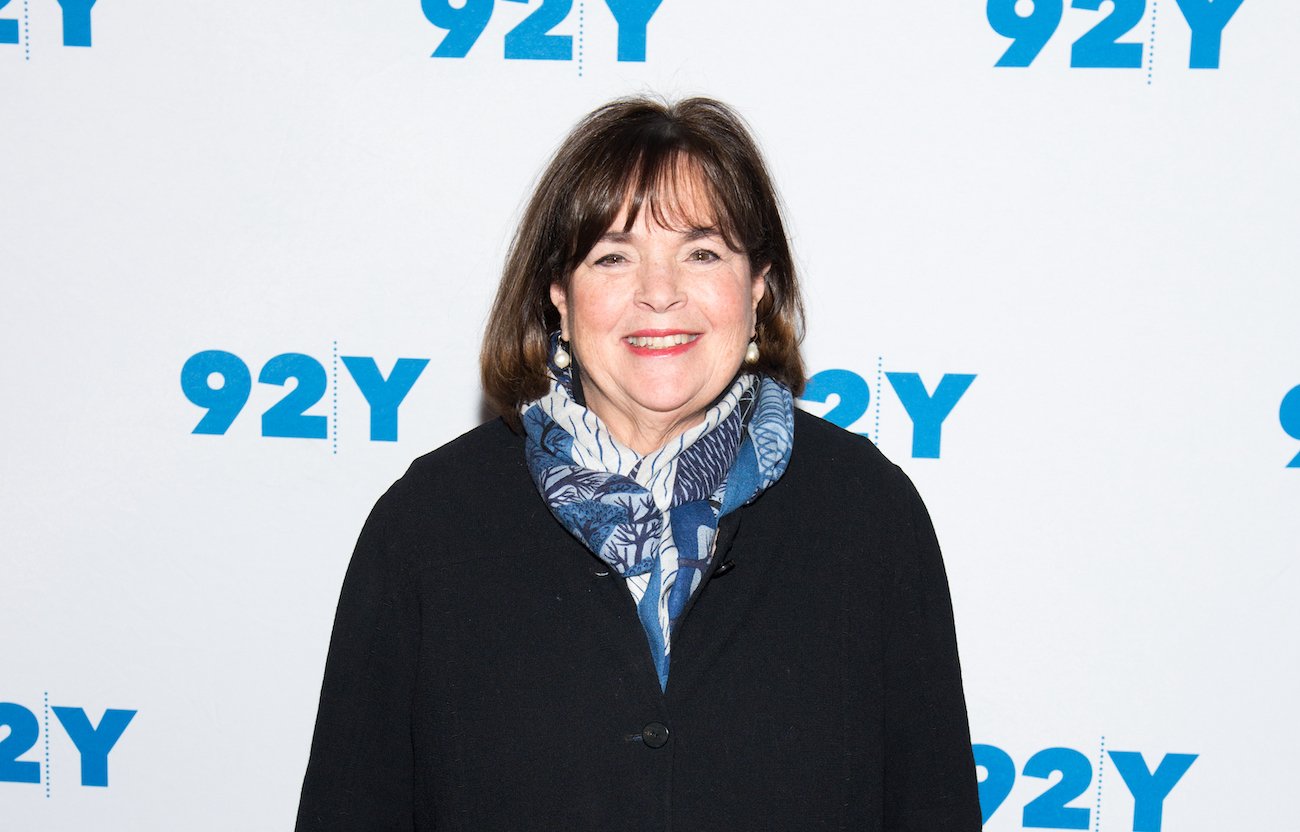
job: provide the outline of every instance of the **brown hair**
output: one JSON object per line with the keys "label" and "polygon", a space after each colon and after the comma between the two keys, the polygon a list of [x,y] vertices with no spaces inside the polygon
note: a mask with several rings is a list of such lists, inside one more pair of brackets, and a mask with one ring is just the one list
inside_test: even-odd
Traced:
{"label": "brown hair", "polygon": [[781,381],[798,396],[806,380],[799,348],[803,333],[803,307],[776,193],[759,150],[741,118],[726,105],[708,98],[690,98],[674,104],[641,97],[615,100],[588,114],[567,136],[540,177],[509,250],[484,337],[480,360],[483,388],[489,403],[513,426],[518,427],[520,406],[545,394],[549,386],[546,370],[550,332],[559,328],[559,316],[549,297],[551,283],[566,285],[573,272],[627,204],[626,230],[630,230],[643,206],[664,227],[681,214],[672,202],[681,192],[675,185],[680,176],[694,176],[703,182],[712,217],[730,248],[747,255],[755,274],[766,271],[766,290],[757,308],[756,329],[761,358],[751,369]]}

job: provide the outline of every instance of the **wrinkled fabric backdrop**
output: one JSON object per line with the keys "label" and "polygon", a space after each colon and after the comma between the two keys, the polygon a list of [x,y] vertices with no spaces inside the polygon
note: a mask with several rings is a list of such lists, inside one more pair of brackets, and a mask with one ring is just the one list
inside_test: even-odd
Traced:
{"label": "wrinkled fabric backdrop", "polygon": [[1211,830],[1297,828],[1288,795],[1296,775],[1300,571],[1300,281],[1299,277],[1300,8],[1257,0],[732,3],[715,0],[403,0],[382,4],[172,3],[155,0],[0,0],[0,390],[0,828],[18,830],[280,830],[292,824],[335,603],[351,547],[371,504],[411,460],[487,418],[477,390],[476,351],[505,249],[533,179],[574,120],[609,97],[642,92],[721,97],[748,117],[775,170],[808,298],[810,387],[800,406],[870,437],[919,484],[947,555],[988,829]]}

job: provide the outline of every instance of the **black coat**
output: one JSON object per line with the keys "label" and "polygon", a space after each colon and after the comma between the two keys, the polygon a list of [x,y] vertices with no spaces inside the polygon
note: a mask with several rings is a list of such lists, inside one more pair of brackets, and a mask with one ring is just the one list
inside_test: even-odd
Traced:
{"label": "black coat", "polygon": [[722,519],[713,567],[675,631],[667,692],[661,692],[645,637],[624,581],[565,531],[544,505],[526,469],[522,440],[499,421],[486,424],[417,461],[375,506],[357,545],[340,598],[298,818],[299,832],[322,830],[602,830],[912,830],[919,832],[976,832],[981,822],[947,583],[931,522],[912,484],[870,442],[800,412],[787,474],[754,503]]}

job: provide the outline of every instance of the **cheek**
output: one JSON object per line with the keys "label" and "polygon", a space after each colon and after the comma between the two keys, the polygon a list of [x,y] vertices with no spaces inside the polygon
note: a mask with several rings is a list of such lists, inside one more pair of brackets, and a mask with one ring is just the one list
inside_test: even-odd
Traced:
{"label": "cheek", "polygon": [[712,322],[716,328],[728,330],[744,330],[747,337],[753,324],[753,296],[747,281],[742,284],[738,282],[727,286],[725,290],[715,293],[709,300]]}
{"label": "cheek", "polygon": [[607,291],[596,291],[589,287],[570,293],[568,308],[570,335],[579,339],[595,338],[614,329],[620,319],[624,305],[614,293]]}

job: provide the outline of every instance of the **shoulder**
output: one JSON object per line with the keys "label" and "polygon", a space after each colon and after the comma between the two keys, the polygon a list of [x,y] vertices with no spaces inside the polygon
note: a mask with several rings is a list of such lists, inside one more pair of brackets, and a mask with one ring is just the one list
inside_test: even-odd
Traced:
{"label": "shoulder", "polygon": [[873,540],[891,547],[916,540],[929,524],[924,506],[910,479],[867,438],[845,430],[816,416],[796,410],[793,448],[787,472],[753,506],[749,516],[771,524],[771,533],[826,540],[841,537],[848,541]]}
{"label": "shoulder", "polygon": [[390,489],[382,500],[398,506],[417,506],[423,512],[445,513],[458,507],[485,504],[498,505],[533,489],[525,460],[523,437],[511,431],[501,419],[493,419],[413,461],[406,472]]}
{"label": "shoulder", "polygon": [[883,455],[869,439],[862,435],[853,433],[805,411],[795,409],[795,446],[798,451],[830,458],[846,458],[869,464],[889,464]]}
{"label": "shoulder", "polygon": [[413,461],[404,475],[392,488],[401,496],[416,495],[431,488],[442,489],[454,482],[458,489],[476,492],[499,485],[498,480],[509,480],[526,471],[522,436],[513,433],[500,418],[487,422]]}
{"label": "shoulder", "polygon": [[894,464],[865,436],[850,432],[811,414],[796,409],[793,450],[787,476],[806,487],[814,483],[843,495],[845,491],[864,492],[878,498],[885,495],[908,499],[914,492],[910,481],[898,466]]}
{"label": "shoulder", "polygon": [[[753,505],[744,523],[759,536],[806,542],[815,541],[818,560],[844,570],[843,574],[870,582],[916,562],[918,552],[937,548],[929,516],[918,493],[908,476],[864,437],[845,430],[815,416],[797,411],[792,455],[786,474]],[[863,552],[871,552],[873,557],[862,557]]]}
{"label": "shoulder", "polygon": [[519,537],[539,524],[554,525],[534,486],[526,464],[522,437],[513,432],[498,418],[474,429],[414,461],[404,475],[380,498],[371,517],[390,545],[418,564],[446,558],[475,558],[480,553],[511,549]]}

